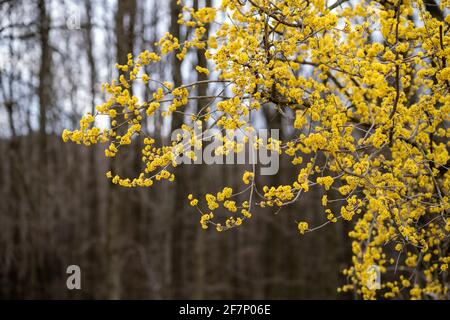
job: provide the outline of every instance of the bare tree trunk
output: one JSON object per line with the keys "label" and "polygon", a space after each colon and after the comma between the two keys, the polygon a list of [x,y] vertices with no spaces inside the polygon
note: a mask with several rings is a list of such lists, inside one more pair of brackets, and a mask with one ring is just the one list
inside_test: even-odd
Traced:
{"label": "bare tree trunk", "polygon": [[[86,207],[86,215],[89,222],[89,228],[86,228],[88,237],[96,245],[91,245],[88,250],[90,259],[93,260],[101,256],[101,245],[100,247],[101,234],[100,229],[101,215],[99,203],[98,177],[97,173],[99,169],[97,162],[97,154],[98,148],[96,144],[90,145],[89,154],[87,184],[88,185]],[[93,39],[94,35],[93,24],[93,10],[91,0],[85,0],[86,22],[85,38],[86,40],[86,54],[89,67],[90,83],[91,105],[91,114],[95,114],[96,103],[97,69],[94,54],[94,43]],[[95,285],[95,278],[102,278],[103,274],[100,270],[92,270],[89,282]]]}
{"label": "bare tree trunk", "polygon": [[[120,189],[116,184],[111,187],[109,203],[110,207],[108,211],[109,215],[108,232],[108,245],[109,267],[108,279],[109,287],[109,299],[119,299],[122,295],[122,268],[124,260],[122,258],[124,251],[124,233],[123,223],[125,223],[124,216],[127,210],[124,202],[126,198],[123,196],[125,191]],[[134,23],[134,19],[136,4],[136,0],[123,0],[118,2],[116,14],[116,34],[117,38],[116,53],[116,59],[119,64],[126,64],[127,60],[127,54],[133,52],[133,35],[128,33],[131,28],[130,25]],[[113,159],[111,162],[111,168],[113,172],[118,172],[122,169],[117,160]]]}
{"label": "bare tree trunk", "polygon": [[[177,166],[175,169],[176,180],[174,186],[174,197],[173,201],[174,205],[173,212],[171,216],[171,237],[170,242],[172,246],[170,258],[170,296],[174,299],[178,299],[182,297],[183,279],[185,270],[182,264],[184,254],[182,248],[183,234],[182,215],[185,199],[183,190],[186,190],[184,183],[183,170],[183,166]],[[181,35],[180,26],[177,22],[181,9],[176,0],[171,0],[170,5],[171,14],[170,33],[181,42],[180,35]],[[172,76],[175,88],[182,84],[181,61],[172,54]],[[181,127],[183,120],[183,116],[175,112],[172,116],[172,123],[171,125],[172,131]]]}
{"label": "bare tree trunk", "polygon": [[[203,231],[199,226],[192,226],[192,223],[190,228],[194,228],[195,236],[195,245],[194,243],[195,251],[195,275],[194,273],[195,284],[194,299],[204,299],[205,297],[206,274],[205,249]],[[205,55],[205,50],[199,50],[196,51],[197,64],[203,67],[207,67],[207,61]],[[208,83],[198,85],[197,90],[197,96],[206,96],[208,91]],[[196,180],[196,189],[199,190],[205,178],[203,174],[204,170],[199,170],[198,178]],[[203,73],[197,73],[197,81],[207,80],[207,76]],[[196,110],[197,112],[202,108],[201,100],[197,100]],[[204,28],[206,28],[205,38],[207,39],[209,32],[209,24]],[[199,0],[195,0],[194,3],[195,9],[199,9]],[[205,4],[206,8],[211,6],[211,0],[206,0]]]}
{"label": "bare tree trunk", "polygon": [[[52,81],[51,72],[52,54],[49,41],[50,25],[50,16],[47,10],[46,0],[38,0],[39,20],[39,31],[41,55],[40,63],[39,76],[38,96],[39,100],[39,168],[39,192],[38,201],[39,215],[37,218],[37,224],[41,230],[40,237],[46,237],[49,235],[46,224],[48,217],[48,156],[47,127],[47,118],[48,110],[51,105],[51,95]],[[39,287],[43,285],[41,279],[45,258],[43,250],[35,250],[37,263],[33,268],[33,272],[38,272],[39,274],[32,277],[33,284]],[[39,246],[44,244],[47,240],[42,238],[37,240],[32,244]]]}

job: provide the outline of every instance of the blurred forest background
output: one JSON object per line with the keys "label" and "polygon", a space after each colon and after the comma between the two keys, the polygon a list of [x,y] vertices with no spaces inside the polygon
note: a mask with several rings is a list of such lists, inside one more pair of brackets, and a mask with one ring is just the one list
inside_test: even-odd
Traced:
{"label": "blurred forest background", "polygon": [[[200,228],[198,212],[188,205],[187,194],[202,195],[208,190],[218,191],[221,186],[241,186],[242,167],[229,165],[215,166],[192,165],[179,167],[176,183],[157,183],[152,189],[126,189],[111,185],[104,175],[111,167],[130,176],[140,167],[139,147],[130,147],[127,156],[114,161],[106,160],[101,146],[87,148],[61,142],[60,134],[63,128],[76,128],[81,115],[103,101],[102,84],[117,76],[113,69],[115,62],[126,63],[126,53],[153,49],[155,43],[167,30],[182,40],[189,36],[188,31],[176,23],[181,9],[174,0],[163,1],[151,0],[0,0],[0,298],[48,298],[145,299],[183,298],[274,299],[349,298],[338,294],[336,288],[346,282],[339,272],[349,263],[351,248],[346,236],[350,225],[339,222],[303,236],[299,236],[295,221],[306,220],[314,227],[326,221],[320,201],[322,194],[314,190],[302,196],[302,200],[277,214],[271,209],[255,212],[252,219],[240,228],[221,233]],[[167,60],[146,70],[153,77],[178,83],[205,79],[194,70],[196,65],[207,65],[201,50],[181,64],[177,59]],[[181,120],[173,118],[170,124],[165,124],[156,116],[148,125],[152,135],[159,141],[167,141],[168,125],[175,129]],[[66,267],[72,264],[81,266],[82,290],[69,291],[66,287]],[[292,167],[282,162],[278,176],[266,177],[264,183],[276,185],[297,176]],[[289,135],[280,116],[267,110],[261,115],[266,127],[282,129],[282,135]],[[211,5],[211,0],[192,0],[192,6]],[[146,88],[135,88],[144,98],[152,93]],[[211,88],[199,86],[197,95],[205,95]],[[189,108],[199,108],[194,102]]]}

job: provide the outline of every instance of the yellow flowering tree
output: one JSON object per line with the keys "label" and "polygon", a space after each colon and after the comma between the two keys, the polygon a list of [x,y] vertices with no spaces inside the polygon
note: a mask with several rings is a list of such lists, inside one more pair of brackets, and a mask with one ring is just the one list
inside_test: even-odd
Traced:
{"label": "yellow flowering tree", "polygon": [[[442,299],[450,297],[448,275],[450,233],[449,200],[450,180],[449,165],[450,61],[449,0],[442,0],[439,5],[440,15],[432,15],[421,0],[351,1],[339,0],[331,4],[323,0],[224,0],[215,8],[184,8],[178,22],[193,30],[189,39],[183,42],[168,33],[159,42],[157,52],[144,51],[134,58],[130,53],[127,65],[115,65],[122,76],[103,86],[110,98],[98,107],[95,115],[87,114],[80,120],[80,129],[63,132],[63,139],[86,145],[106,143],[105,157],[115,157],[123,147],[139,139],[143,140],[142,159],[145,169],[138,177],[122,177],[118,172],[107,172],[107,178],[124,187],[151,187],[156,180],[175,180],[174,169],[181,154],[195,158],[195,149],[202,149],[203,136],[195,134],[195,125],[221,129],[236,129],[245,134],[255,131],[250,116],[261,109],[271,109],[281,114],[296,132],[291,138],[282,140],[270,139],[266,142],[243,140],[254,148],[265,148],[289,157],[299,173],[290,184],[258,187],[256,170],[243,172],[241,191],[226,187],[200,197],[189,194],[188,201],[201,215],[201,228],[212,226],[218,231],[227,230],[241,225],[262,207],[280,208],[299,201],[299,196],[313,187],[324,189],[322,201],[325,224],[311,227],[305,220],[297,223],[301,235],[339,220],[351,221],[353,229],[348,235],[352,244],[353,258],[344,274],[349,282],[338,289],[366,299],[383,298],[423,298]],[[208,97],[195,96],[195,83],[187,83],[178,87],[143,73],[143,66],[160,62],[161,56],[172,55],[183,61],[189,51],[204,50],[209,65],[196,66],[196,71],[209,76],[202,83],[221,83],[222,90]],[[167,145],[160,145],[142,128],[145,117],[153,117],[158,109],[168,119],[176,112],[184,115],[183,136]],[[131,93],[131,86],[138,81],[152,88],[154,96],[148,101],[143,101]],[[216,153],[237,152],[241,147],[234,139],[225,137],[224,144]],[[93,125],[96,115],[110,116],[110,127],[104,130]],[[188,104],[193,100],[205,101],[204,107],[189,114]],[[381,284],[372,285],[374,267],[380,272]],[[219,209],[228,213],[228,217],[220,222],[215,214]],[[212,27],[207,39],[205,35],[208,24]],[[187,137],[188,143],[179,142]]]}

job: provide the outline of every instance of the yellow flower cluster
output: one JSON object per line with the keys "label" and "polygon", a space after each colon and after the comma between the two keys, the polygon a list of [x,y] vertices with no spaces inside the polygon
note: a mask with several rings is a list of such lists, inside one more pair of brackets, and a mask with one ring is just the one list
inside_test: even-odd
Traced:
{"label": "yellow flower cluster", "polygon": [[[129,54],[126,65],[115,65],[119,73],[117,79],[102,87],[110,97],[96,108],[97,114],[87,114],[80,120],[78,129],[61,133],[63,140],[86,145],[106,143],[106,157],[114,157],[127,145],[143,138],[142,159],[145,170],[136,178],[122,178],[111,171],[106,175],[115,183],[125,187],[151,186],[154,180],[175,180],[170,168],[176,167],[177,157],[183,154],[195,159],[192,149],[202,149],[201,139],[195,135],[194,127],[198,122],[211,124],[217,129],[237,129],[245,135],[254,132],[252,114],[262,109],[278,113],[290,130],[284,139],[250,140],[247,135],[242,144],[231,137],[220,138],[224,144],[214,150],[216,155],[235,153],[249,145],[256,150],[272,150],[291,158],[297,174],[293,181],[280,185],[259,187],[252,171],[242,175],[243,189],[235,192],[227,187],[215,194],[208,193],[202,201],[189,195],[189,204],[202,213],[201,226],[205,229],[211,224],[220,232],[241,225],[257,208],[274,207],[278,210],[301,200],[300,194],[321,185],[326,193],[322,199],[322,206],[340,205],[337,209],[324,208],[324,226],[338,220],[351,221],[353,228],[349,233],[353,257],[344,273],[348,282],[340,288],[341,292],[353,291],[356,296],[368,299],[383,298],[442,299],[450,297],[445,281],[448,270],[448,239],[450,235],[450,151],[450,93],[450,68],[449,1],[441,1],[437,7],[445,18],[443,22],[430,14],[422,0],[377,2],[358,1],[351,6],[346,5],[329,7],[324,0],[299,1],[223,0],[217,8],[184,8],[178,22],[191,29],[190,38],[182,42],[168,32],[159,40],[157,53],[145,51],[135,59]],[[197,66],[197,72],[219,76],[207,81],[226,83],[227,89],[194,114],[189,114],[189,102],[195,99],[195,83],[174,87],[170,83],[153,80],[151,75],[140,72],[143,66],[160,61],[163,55],[172,54],[182,60],[190,50],[206,50],[207,67]],[[170,145],[160,146],[148,135],[143,121],[157,113],[170,118],[175,111],[189,115],[182,128],[185,133]],[[153,90],[149,101],[140,101],[132,89],[137,80]],[[94,125],[98,114],[110,117],[110,129],[101,129]],[[373,280],[372,266],[377,267],[382,277],[380,288],[366,285]],[[300,234],[317,229],[302,221],[298,226]],[[214,27],[208,39],[205,26],[214,22]],[[225,213],[222,224],[214,221],[221,218],[219,212]]]}
{"label": "yellow flower cluster", "polygon": [[250,180],[253,180],[254,174],[253,172],[246,171],[243,176],[242,179],[244,183],[248,185],[250,182]]}
{"label": "yellow flower cluster", "polygon": [[307,231],[309,227],[307,222],[299,222],[298,225],[298,229],[301,234],[303,234]]}

